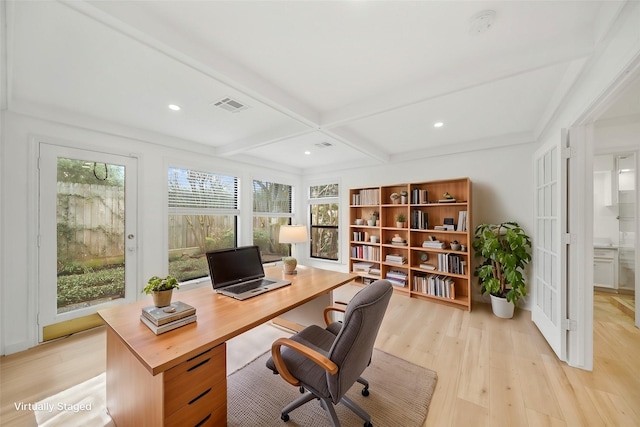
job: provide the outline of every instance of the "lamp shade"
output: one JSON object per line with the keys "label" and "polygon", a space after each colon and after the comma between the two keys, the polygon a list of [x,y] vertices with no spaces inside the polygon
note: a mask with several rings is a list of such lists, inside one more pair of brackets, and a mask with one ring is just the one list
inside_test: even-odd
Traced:
{"label": "lamp shade", "polygon": [[308,238],[307,235],[307,229],[305,225],[283,225],[280,227],[279,238],[279,243],[299,243],[306,242]]}

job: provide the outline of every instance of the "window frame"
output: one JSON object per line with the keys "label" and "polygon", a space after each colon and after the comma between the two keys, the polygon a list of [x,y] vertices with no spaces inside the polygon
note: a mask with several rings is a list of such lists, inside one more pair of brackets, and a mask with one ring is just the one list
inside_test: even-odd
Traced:
{"label": "window frame", "polygon": [[[251,238],[251,244],[257,244],[255,241],[255,219],[260,217],[269,218],[288,218],[287,223],[282,225],[290,225],[294,223],[296,198],[296,186],[283,180],[268,178],[261,178],[253,177],[250,184],[251,188],[251,205],[252,215]],[[290,191],[289,202],[289,212],[275,212],[255,211],[255,201],[256,191],[255,182],[260,182],[279,185],[289,187]],[[286,244],[288,248],[288,254],[268,254],[271,255],[280,255],[275,257],[271,257],[267,260],[262,259],[264,263],[278,262],[282,260],[282,257],[291,256],[292,247],[291,244]],[[277,239],[277,235],[272,238]]]}
{"label": "window frame", "polygon": [[[337,180],[325,180],[325,181],[310,183],[307,186],[307,206],[309,226],[309,257],[314,260],[336,263],[341,263],[341,257],[340,226],[341,198],[341,183]],[[336,229],[336,240],[337,255],[335,259],[321,256],[313,255],[313,245],[312,238],[314,235],[314,229]],[[325,204],[333,204],[337,205],[337,212],[336,216],[338,220],[336,225],[313,225],[313,207],[317,205],[323,205]],[[337,186],[337,195],[328,197],[318,198],[312,198],[312,187],[327,186],[332,185]]]}
{"label": "window frame", "polygon": [[[167,180],[166,183],[166,222],[167,237],[166,242],[166,252],[167,272],[169,272],[170,258],[169,236],[170,218],[173,215],[183,216],[188,215],[223,216],[233,216],[233,247],[237,247],[240,238],[239,233],[240,228],[239,223],[241,219],[241,195],[242,181],[241,177],[234,173],[219,171],[215,171],[202,165],[193,165],[187,166],[168,163],[165,168]],[[219,208],[211,207],[170,207],[170,174],[173,169],[185,171],[189,170],[204,174],[226,178],[233,178],[235,187],[235,199],[233,202],[236,208],[226,207]],[[196,284],[209,279],[208,270],[205,275],[187,279],[179,282],[182,284]]]}

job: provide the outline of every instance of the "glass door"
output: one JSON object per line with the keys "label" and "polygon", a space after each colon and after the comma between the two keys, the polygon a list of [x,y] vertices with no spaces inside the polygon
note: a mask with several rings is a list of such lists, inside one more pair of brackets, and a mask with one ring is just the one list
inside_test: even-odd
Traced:
{"label": "glass door", "polygon": [[126,157],[41,143],[40,147],[39,208],[39,318],[40,340],[51,339],[51,326],[95,314],[97,310],[111,305],[135,300],[136,210],[136,158]]}
{"label": "glass door", "polygon": [[[621,294],[635,294],[635,289],[636,267],[635,263],[636,255],[636,240],[635,236],[636,232],[637,211],[636,192],[636,164],[635,153],[624,153],[616,156],[616,166],[618,190],[618,226],[619,230],[618,249],[618,289]],[[635,305],[629,304],[630,308]]]}
{"label": "glass door", "polygon": [[533,296],[532,319],[560,360],[566,361],[567,341],[563,321],[566,317],[567,272],[567,251],[561,240],[562,234],[566,233],[567,201],[567,160],[563,158],[562,151],[569,146],[567,132],[563,131],[560,141],[553,141],[539,148],[534,156],[535,202],[534,250],[533,279]]}

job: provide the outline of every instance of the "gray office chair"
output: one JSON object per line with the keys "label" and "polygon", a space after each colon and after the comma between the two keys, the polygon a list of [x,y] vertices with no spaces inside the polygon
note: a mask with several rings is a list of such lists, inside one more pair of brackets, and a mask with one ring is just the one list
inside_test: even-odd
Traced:
{"label": "gray office chair", "polygon": [[[334,406],[341,402],[365,421],[364,427],[372,427],[370,416],[361,408],[345,395],[355,382],[362,379],[361,375],[370,362],[376,337],[393,291],[392,286],[387,280],[377,280],[357,293],[346,307],[343,324],[330,322],[328,313],[336,308],[325,309],[325,319],[330,326],[326,329],[316,325],[307,327],[290,338],[280,338],[272,344],[272,356],[267,362],[267,367],[291,384],[309,391],[282,409],[281,418],[285,422],[289,420],[289,413],[304,404],[317,398],[327,412],[333,427],[340,426]],[[368,383],[361,394],[368,395]]]}

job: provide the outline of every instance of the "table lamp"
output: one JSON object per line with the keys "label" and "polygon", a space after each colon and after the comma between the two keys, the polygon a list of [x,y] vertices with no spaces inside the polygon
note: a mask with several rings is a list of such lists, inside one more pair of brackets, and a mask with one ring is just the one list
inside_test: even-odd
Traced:
{"label": "table lamp", "polygon": [[[280,227],[279,238],[279,243],[290,243],[292,244],[306,242],[308,239],[306,225],[283,225]],[[292,257],[283,257],[283,268],[285,274],[297,274],[296,270],[297,262],[296,258],[291,256]]]}

